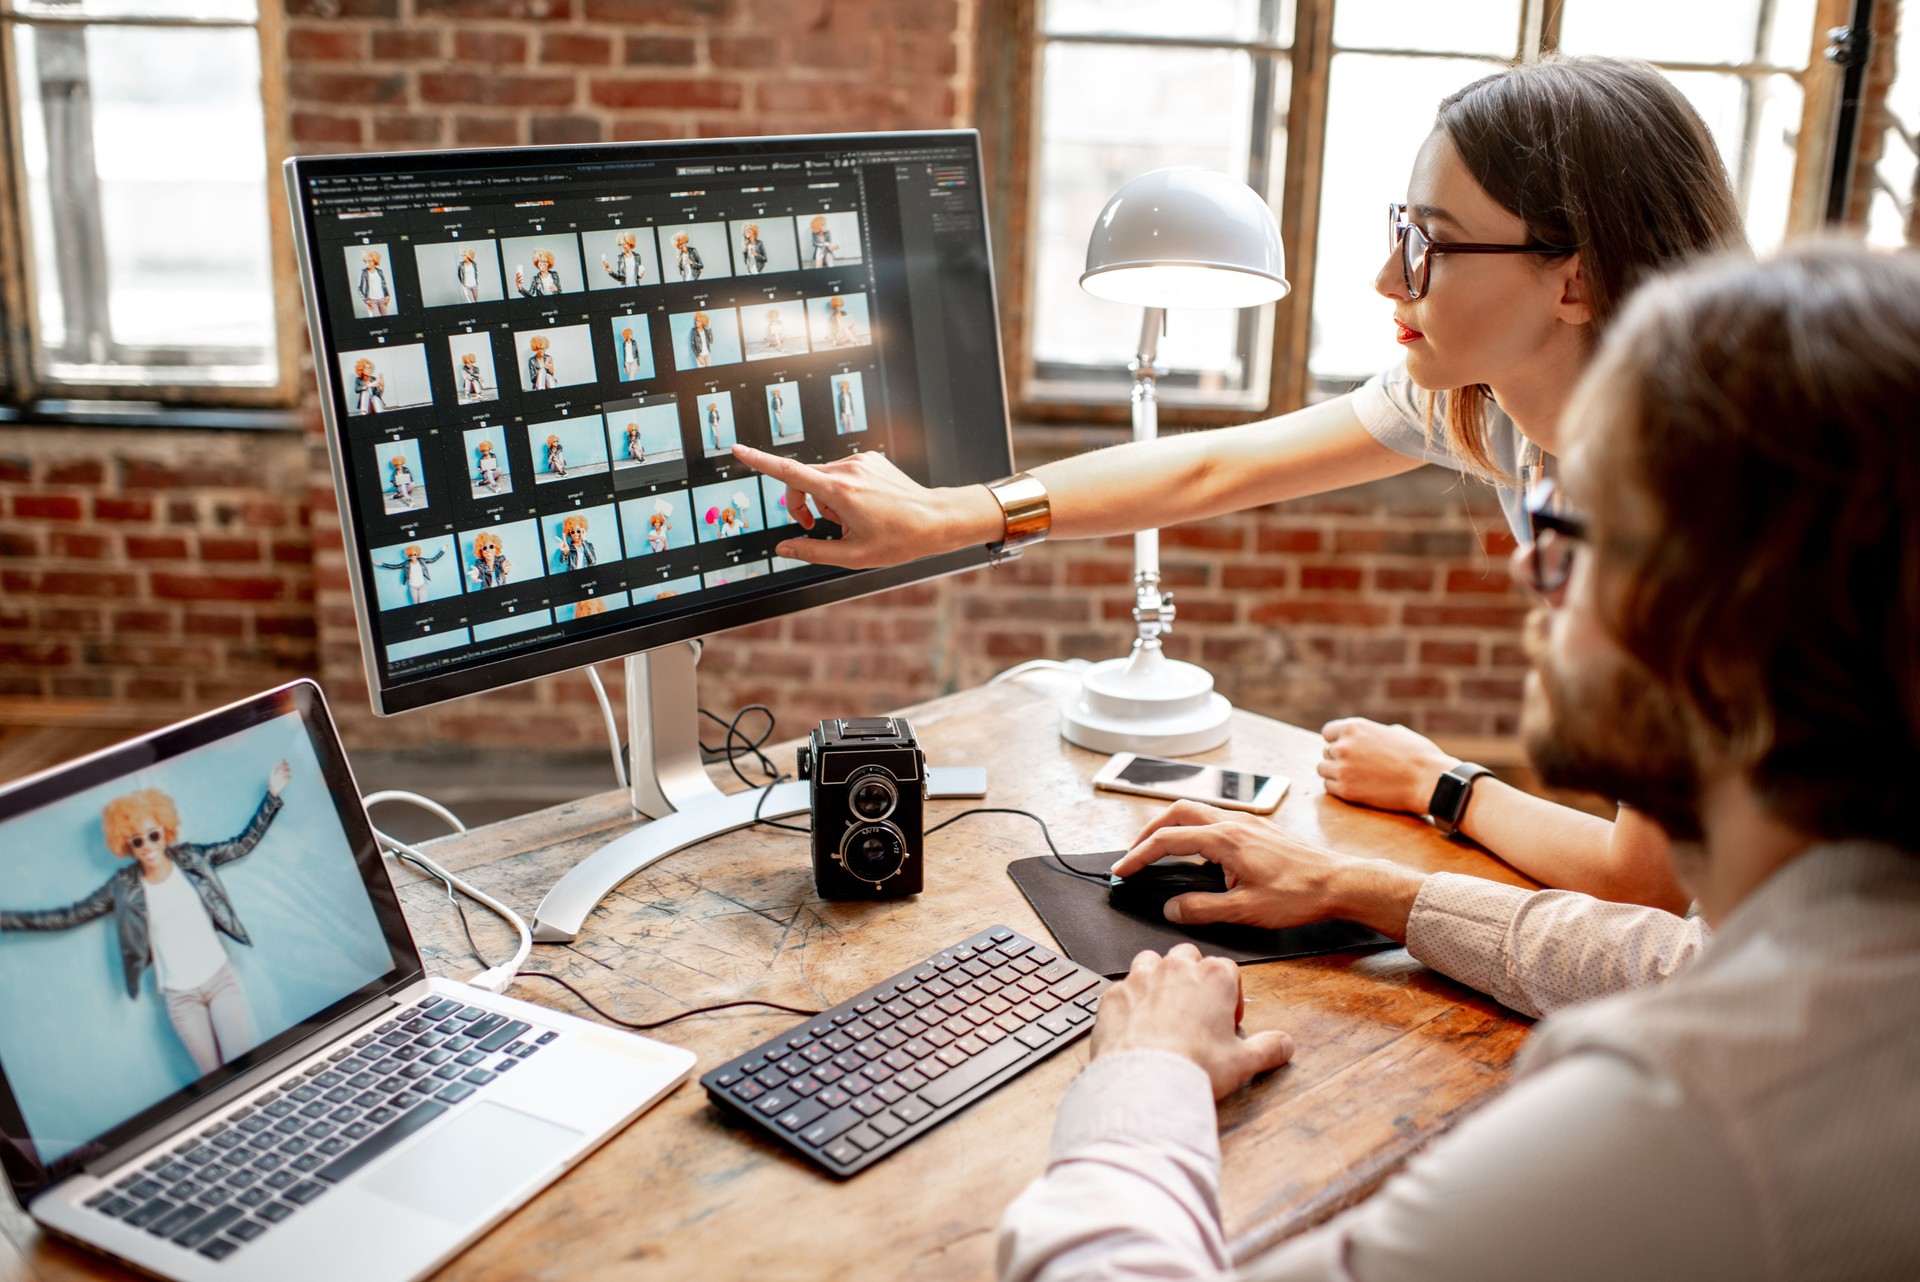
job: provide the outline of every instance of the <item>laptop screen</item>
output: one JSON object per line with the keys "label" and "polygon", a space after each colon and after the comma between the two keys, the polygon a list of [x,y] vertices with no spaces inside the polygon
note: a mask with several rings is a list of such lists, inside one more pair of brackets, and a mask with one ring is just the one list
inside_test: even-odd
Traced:
{"label": "laptop screen", "polygon": [[0,791],[0,1123],[12,1173],[54,1178],[266,1060],[374,993],[418,977],[418,959],[316,686],[301,682]]}

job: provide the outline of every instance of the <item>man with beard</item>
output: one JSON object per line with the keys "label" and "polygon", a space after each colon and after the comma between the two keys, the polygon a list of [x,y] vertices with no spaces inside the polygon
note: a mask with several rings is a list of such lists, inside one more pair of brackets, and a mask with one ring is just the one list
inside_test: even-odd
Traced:
{"label": "man with beard", "polygon": [[1508,1091],[1357,1207],[1234,1271],[1221,1227],[1214,1101],[1292,1056],[1285,1032],[1241,1030],[1237,969],[1185,946],[1136,958],[1132,975],[1103,998],[1088,1066],[1061,1105],[1049,1171],[1009,1208],[1000,1233],[1002,1279],[1237,1276],[1266,1280],[1920,1277],[1920,1101],[1911,1066],[1920,1056],[1920,815],[1907,799],[1920,745],[1920,393],[1920,259],[1832,247],[1797,250],[1768,265],[1718,264],[1642,288],[1603,345],[1570,408],[1565,497],[1537,496],[1539,536],[1515,568],[1548,603],[1535,620],[1524,729],[1530,754],[1549,783],[1618,795],[1668,830],[1676,875],[1696,898],[1702,921],[1556,891],[1535,892],[1305,848],[1269,823],[1182,804],[1157,819],[1115,870],[1124,874],[1168,853],[1198,853],[1226,867],[1229,891],[1177,900],[1176,920],[1285,924],[1348,916],[1406,940],[1412,955],[1529,1013],[1551,1013],[1528,1042]]}

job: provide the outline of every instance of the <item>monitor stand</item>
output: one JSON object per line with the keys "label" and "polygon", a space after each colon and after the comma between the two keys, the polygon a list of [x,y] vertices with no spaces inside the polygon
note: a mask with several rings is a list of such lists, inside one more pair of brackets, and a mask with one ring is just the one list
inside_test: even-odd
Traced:
{"label": "monitor stand", "polygon": [[[780,819],[809,811],[809,784],[801,779],[729,794],[721,792],[709,776],[700,755],[695,644],[688,641],[637,654],[626,659],[627,723],[629,728],[631,799],[635,811],[649,818],[642,826],[608,843],[578,863],[549,890],[536,911],[531,931],[536,942],[569,942],[577,936],[589,912],[624,880],[661,858],[709,838],[753,824],[758,819]],[[972,767],[928,768],[928,797],[965,797],[985,795],[984,771]]]}

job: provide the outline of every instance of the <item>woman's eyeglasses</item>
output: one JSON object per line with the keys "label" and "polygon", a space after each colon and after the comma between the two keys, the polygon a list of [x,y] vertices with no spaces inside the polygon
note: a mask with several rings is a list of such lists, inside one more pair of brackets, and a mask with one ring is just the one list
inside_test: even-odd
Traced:
{"label": "woman's eyeglasses", "polygon": [[134,833],[129,839],[130,848],[137,850],[145,846],[160,848],[164,845],[164,835],[161,829],[153,828],[144,833]]}
{"label": "woman's eyeglasses", "polygon": [[1542,480],[1528,495],[1526,503],[1531,541],[1519,551],[1523,570],[1530,589],[1543,597],[1550,597],[1563,589],[1569,580],[1578,546],[1588,538],[1587,517],[1567,506],[1552,480]]}
{"label": "woman's eyeglasses", "polygon": [[1428,290],[1433,256],[1445,253],[1470,254],[1524,254],[1564,256],[1575,251],[1567,248],[1545,245],[1508,245],[1434,240],[1403,218],[1407,207],[1404,203],[1389,203],[1389,253],[1398,253],[1402,267],[1407,298],[1411,301],[1423,297]]}

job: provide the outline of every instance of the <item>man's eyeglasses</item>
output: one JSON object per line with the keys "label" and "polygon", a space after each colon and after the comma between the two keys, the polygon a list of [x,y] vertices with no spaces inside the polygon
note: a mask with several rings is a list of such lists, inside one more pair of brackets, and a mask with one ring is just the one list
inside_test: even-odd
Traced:
{"label": "man's eyeglasses", "polygon": [[1578,546],[1588,538],[1587,517],[1567,506],[1552,480],[1543,480],[1529,493],[1526,504],[1531,541],[1519,551],[1526,579],[1532,590],[1543,597],[1549,597],[1563,589],[1569,580]]}
{"label": "man's eyeglasses", "polygon": [[1568,248],[1545,245],[1507,245],[1433,240],[1417,227],[1405,221],[1404,215],[1407,207],[1404,203],[1389,203],[1389,253],[1398,253],[1403,271],[1407,298],[1412,301],[1423,297],[1428,290],[1433,256],[1445,253],[1468,254],[1524,254],[1564,256],[1574,251]]}

